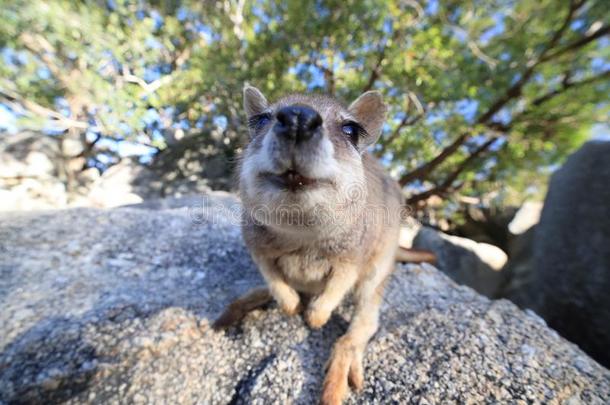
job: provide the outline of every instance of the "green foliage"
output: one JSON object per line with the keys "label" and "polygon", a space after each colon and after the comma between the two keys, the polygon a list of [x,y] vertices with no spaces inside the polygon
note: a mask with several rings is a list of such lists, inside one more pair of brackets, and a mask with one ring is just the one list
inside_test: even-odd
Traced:
{"label": "green foliage", "polygon": [[[480,196],[500,191],[498,198],[519,199],[525,192],[541,188],[551,168],[588,138],[591,126],[608,118],[608,8],[604,1],[511,0],[479,1],[296,1],[274,2],[249,1],[139,2],[117,1],[29,1],[5,3],[1,9],[0,43],[4,57],[12,62],[0,65],[0,100],[26,118],[53,120],[60,128],[96,134],[103,138],[132,140],[163,149],[179,129],[188,135],[209,137],[221,148],[238,149],[245,137],[241,107],[241,88],[246,81],[260,87],[271,99],[290,91],[320,91],[334,94],[347,102],[365,90],[375,88],[383,93],[391,109],[381,145],[375,150],[409,192],[414,205],[434,194],[449,199],[455,195]],[[93,144],[91,157],[98,151]]]}

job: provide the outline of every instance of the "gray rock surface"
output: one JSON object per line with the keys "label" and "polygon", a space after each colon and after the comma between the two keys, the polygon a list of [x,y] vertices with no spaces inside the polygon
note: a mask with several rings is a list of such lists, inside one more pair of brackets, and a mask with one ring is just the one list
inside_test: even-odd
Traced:
{"label": "gray rock surface", "polygon": [[50,137],[30,132],[23,132],[7,136],[3,136],[0,140],[0,211],[17,210],[45,209],[66,206],[67,198],[64,184],[60,181],[58,162],[61,155],[58,142]]}
{"label": "gray rock surface", "polygon": [[[348,325],[349,303],[341,308],[321,331],[310,331],[300,317],[286,318],[276,307],[251,313],[241,326],[225,332],[213,332],[209,325],[231,299],[262,282],[241,241],[237,217],[227,213],[227,207],[235,207],[236,201],[208,199],[199,205],[164,208],[77,209],[39,213],[0,214],[0,402],[31,403],[195,403],[225,404],[316,403],[323,375],[323,368],[332,344]],[[369,347],[365,361],[366,387],[359,396],[351,394],[348,403],[578,403],[601,404],[610,402],[610,372],[546,326],[542,320],[507,301],[490,301],[467,287],[459,286],[431,266],[399,267],[387,287],[380,330]]]}
{"label": "gray rock surface", "polygon": [[526,292],[513,297],[521,306],[532,308],[564,336],[578,344],[604,365],[610,367],[610,142],[592,141],[587,143],[578,151],[569,157],[565,165],[552,176],[540,221],[533,234],[534,270]]}
{"label": "gray rock surface", "polygon": [[485,243],[481,243],[465,238],[446,234],[427,227],[422,227],[418,232],[413,241],[413,248],[430,250],[436,254],[438,267],[455,281],[473,288],[478,292],[489,297],[494,297],[503,281],[502,269],[507,261],[507,255],[498,247]]}

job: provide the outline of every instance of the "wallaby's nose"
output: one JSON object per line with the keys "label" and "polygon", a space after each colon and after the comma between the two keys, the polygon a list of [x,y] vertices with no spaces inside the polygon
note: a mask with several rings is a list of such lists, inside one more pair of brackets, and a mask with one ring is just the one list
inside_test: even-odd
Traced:
{"label": "wallaby's nose", "polygon": [[275,132],[280,136],[295,140],[297,142],[306,141],[310,139],[316,131],[322,124],[322,118],[316,111],[309,107],[300,105],[292,105],[278,110],[277,117],[278,122],[275,127]]}

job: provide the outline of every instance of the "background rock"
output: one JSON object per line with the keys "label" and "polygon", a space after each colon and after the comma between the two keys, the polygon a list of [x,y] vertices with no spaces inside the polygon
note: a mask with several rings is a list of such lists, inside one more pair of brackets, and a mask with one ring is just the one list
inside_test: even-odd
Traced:
{"label": "background rock", "polygon": [[508,260],[505,266],[502,270],[503,281],[498,293],[498,297],[508,297],[513,300],[519,302],[523,302],[528,299],[530,292],[526,287],[532,280],[535,266],[534,259],[534,238],[536,227],[539,221],[543,206],[542,203],[530,201],[523,204],[519,209],[507,228],[508,238],[507,248]]}
{"label": "background rock", "polygon": [[2,167],[1,179],[25,177],[27,178],[40,177],[57,176],[57,168],[54,161],[60,154],[59,146],[56,140],[50,137],[28,132],[22,132],[8,137],[5,136],[0,143],[0,167]]}
{"label": "background rock", "polygon": [[188,136],[174,143],[171,147],[164,150],[155,156],[150,166],[150,170],[155,174],[155,182],[148,186],[162,197],[173,196],[178,197],[189,194],[199,194],[211,190],[229,190],[235,188],[234,174],[239,149],[226,147],[221,140],[225,137],[217,133]]}
{"label": "background rock", "polygon": [[535,268],[534,253],[534,238],[537,226],[533,226],[520,235],[516,235],[511,238],[508,249],[509,259],[502,271],[503,278],[504,280],[498,294],[499,297],[507,298],[520,303],[528,301],[531,293],[527,287],[533,280]]}
{"label": "background rock", "polygon": [[123,159],[122,161],[110,167],[90,185],[88,193],[85,197],[86,201],[81,205],[104,208],[139,203],[148,198],[160,197],[160,195],[150,191],[150,184],[155,184],[155,177],[148,168],[140,164],[136,160],[130,159]]}
{"label": "background rock", "polygon": [[[242,243],[236,216],[227,213],[227,207],[236,208],[236,200],[207,198],[198,203],[170,202],[165,209],[145,206],[108,210],[76,209],[57,212],[0,214],[0,296],[3,306],[0,317],[0,402],[135,403],[315,403],[319,394],[324,365],[334,340],[348,328],[349,303],[342,307],[321,331],[310,331],[300,317],[287,318],[275,308],[250,314],[242,325],[225,333],[213,332],[208,325],[229,301],[262,281]],[[347,403],[507,403],[577,403],[602,404],[610,401],[610,372],[547,327],[539,317],[520,310],[508,301],[491,301],[453,282],[430,266],[399,267],[387,287],[380,330],[369,347],[365,362],[367,383],[361,396],[351,395]]]}
{"label": "background rock", "polygon": [[59,180],[59,173],[58,162],[61,155],[57,141],[51,138],[28,132],[23,132],[9,137],[4,137],[0,143],[0,211],[44,209],[56,207],[65,207],[67,203],[67,198],[64,184]]}
{"label": "background rock", "polygon": [[480,293],[490,297],[494,297],[503,280],[501,271],[507,260],[507,255],[498,247],[485,243],[479,243],[472,240],[446,234],[423,226],[417,234],[413,241],[413,248],[430,250],[436,254],[438,267],[458,283],[468,285]]}
{"label": "background rock", "polygon": [[506,251],[510,236],[508,229],[509,224],[513,220],[520,207],[508,206],[501,207],[493,205],[483,205],[480,203],[462,203],[460,209],[463,222],[451,229],[451,233],[457,236],[496,246]]}
{"label": "background rock", "polygon": [[568,159],[564,166],[553,175],[540,220],[533,237],[533,270],[525,289],[518,290],[510,297],[522,306],[533,308],[564,336],[577,343],[603,364],[610,367],[610,159],[610,142],[593,141],[586,144]]}
{"label": "background rock", "polygon": [[[74,141],[64,141],[62,154],[57,139],[39,133],[24,132],[2,138],[0,144],[0,211],[22,211],[74,207],[91,207],[106,208],[138,203],[151,199],[159,199],[164,197],[179,198],[190,195],[195,196],[210,192],[211,188],[227,190],[234,186],[232,172],[236,161],[234,152],[220,154],[216,144],[203,136],[192,136],[182,140],[155,156],[149,165],[142,164],[135,158],[125,157],[101,173],[95,166],[76,172],[74,188],[68,192],[61,164],[64,156],[75,156],[82,151],[82,144]],[[84,163],[77,159],[77,165],[82,167]]]}
{"label": "background rock", "polygon": [[520,235],[526,232],[534,226],[540,221],[540,218],[544,203],[532,201],[527,201],[520,207],[511,221],[508,225],[508,230],[512,236]]}

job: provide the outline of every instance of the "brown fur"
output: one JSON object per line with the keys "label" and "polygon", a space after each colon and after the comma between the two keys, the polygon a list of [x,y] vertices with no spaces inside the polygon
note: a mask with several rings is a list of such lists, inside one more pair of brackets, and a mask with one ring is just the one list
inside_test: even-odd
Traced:
{"label": "brown fur", "polygon": [[[215,327],[222,328],[241,320],[248,311],[266,304],[272,297],[286,314],[293,315],[304,309],[306,322],[313,328],[321,328],[347,294],[353,292],[355,305],[354,313],[348,332],[336,342],[330,358],[320,401],[325,404],[341,404],[348,391],[348,382],[356,391],[363,387],[364,381],[362,361],[367,343],[378,328],[378,318],[385,282],[394,268],[395,258],[421,261],[431,258],[419,251],[404,252],[397,249],[401,219],[402,196],[398,185],[364,149],[379,137],[384,118],[385,108],[378,93],[367,92],[346,108],[334,99],[321,96],[291,95],[271,105],[257,89],[247,86],[244,91],[244,106],[249,118],[265,112],[272,115],[284,106],[305,105],[317,111],[323,120],[323,137],[320,141],[286,145],[273,132],[273,121],[251,131],[252,140],[245,151],[240,174],[240,193],[244,208],[243,237],[269,289],[254,291],[234,302],[216,322]],[[323,173],[325,184],[312,191],[290,193],[272,188],[259,173],[282,171],[289,164],[308,175]],[[355,144],[341,132],[345,120],[357,121],[367,131]],[[261,210],[268,210],[275,215],[272,220],[262,215]]]}

